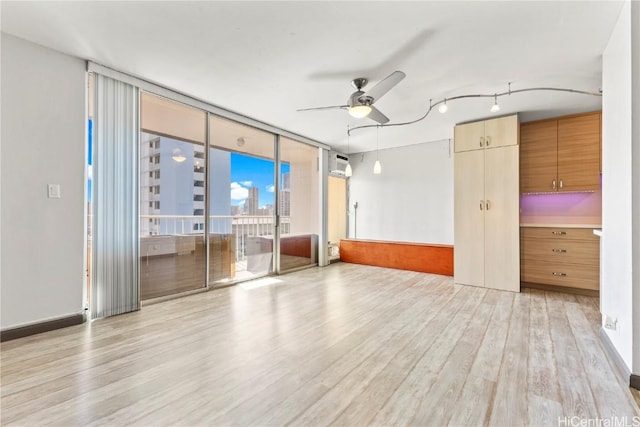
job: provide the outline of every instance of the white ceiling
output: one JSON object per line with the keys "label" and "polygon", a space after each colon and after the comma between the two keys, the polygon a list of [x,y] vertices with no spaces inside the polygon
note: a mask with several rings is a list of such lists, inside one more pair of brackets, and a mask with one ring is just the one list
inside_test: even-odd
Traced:
{"label": "white ceiling", "polygon": [[[29,2],[1,1],[1,31],[156,82],[156,83],[346,151],[346,125],[376,124],[368,119],[353,119],[343,110],[296,112],[300,108],[344,104],[353,90],[349,82],[356,77],[370,78],[369,88],[395,70],[405,71],[407,77],[375,105],[395,123],[415,120],[426,112],[430,102],[465,94],[505,92],[510,81],[513,89],[543,86],[563,87],[598,92],[601,82],[601,57],[622,6],[620,1],[444,2],[400,1],[194,2],[181,1]],[[380,148],[451,138],[454,123],[490,117],[491,99],[467,99],[450,102],[446,115],[435,111],[417,124],[380,129]],[[500,97],[501,114],[520,112],[523,121],[601,108],[601,97],[554,92],[531,92]],[[351,132],[350,152],[375,150],[375,127]]]}

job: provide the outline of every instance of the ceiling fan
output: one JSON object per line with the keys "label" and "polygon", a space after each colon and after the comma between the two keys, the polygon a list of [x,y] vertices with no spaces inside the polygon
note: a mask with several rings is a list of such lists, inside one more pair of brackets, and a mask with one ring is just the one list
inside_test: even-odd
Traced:
{"label": "ceiling fan", "polygon": [[366,117],[381,124],[387,123],[390,119],[372,105],[402,80],[406,76],[404,72],[400,71],[395,71],[366,92],[362,90],[368,84],[368,79],[364,78],[355,78],[351,83],[354,87],[357,90],[349,96],[346,105],[342,105],[299,109],[296,111],[304,111],[334,109],[347,109],[350,115],[356,118],[361,118]]}

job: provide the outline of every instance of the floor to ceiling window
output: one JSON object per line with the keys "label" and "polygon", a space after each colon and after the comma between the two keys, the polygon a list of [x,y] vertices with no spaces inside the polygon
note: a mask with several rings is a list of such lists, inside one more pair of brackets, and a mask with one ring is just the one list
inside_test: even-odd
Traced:
{"label": "floor to ceiling window", "polygon": [[206,255],[204,232],[206,193],[205,195],[205,170],[206,112],[143,92],[141,96],[140,173],[140,283],[141,299],[148,299],[205,287]]}
{"label": "floor to ceiling window", "polygon": [[[316,264],[318,259],[319,197],[318,148],[289,139],[224,118],[148,93],[142,93],[140,103],[140,173],[139,177],[140,229],[140,285],[141,299],[146,300],[218,284],[225,284]],[[280,162],[275,161],[279,151]]]}

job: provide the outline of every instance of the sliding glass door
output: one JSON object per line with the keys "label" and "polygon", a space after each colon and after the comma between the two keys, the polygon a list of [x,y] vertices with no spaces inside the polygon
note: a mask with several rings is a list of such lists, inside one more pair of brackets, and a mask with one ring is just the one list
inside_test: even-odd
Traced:
{"label": "sliding glass door", "polygon": [[318,260],[318,242],[320,218],[319,197],[318,148],[286,138],[280,138],[279,212],[280,228],[279,272],[317,264]]}
{"label": "sliding glass door", "polygon": [[274,157],[275,135],[219,117],[210,116],[210,142],[209,153],[210,161],[209,188],[210,200],[209,233],[210,256],[209,260],[210,282],[215,284],[248,279],[274,272],[273,261],[275,210],[274,184],[275,172],[275,162]]}
{"label": "sliding glass door", "polygon": [[205,276],[206,257],[204,231],[206,194],[205,189],[205,172],[206,112],[145,93],[141,97],[140,170],[140,282],[141,299],[149,299],[205,287],[206,283]]}
{"label": "sliding glass door", "polygon": [[210,285],[225,284],[316,264],[318,255],[319,199],[318,148],[276,135],[151,94],[143,93],[141,97],[140,168],[140,281],[141,299],[145,300],[202,288]]}

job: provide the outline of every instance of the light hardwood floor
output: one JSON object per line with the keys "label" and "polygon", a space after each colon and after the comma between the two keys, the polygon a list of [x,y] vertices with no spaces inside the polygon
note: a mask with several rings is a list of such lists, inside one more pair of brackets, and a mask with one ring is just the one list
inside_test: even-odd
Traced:
{"label": "light hardwood floor", "polygon": [[530,425],[558,425],[559,417],[602,418],[640,416],[628,389],[616,375],[598,339],[599,317],[597,299],[528,289],[520,294],[455,285],[449,277],[341,263],[324,268],[314,268],[266,280],[279,282],[252,289],[238,285],[144,307],[141,311],[1,344],[1,425],[214,425],[484,425],[509,426]]}

